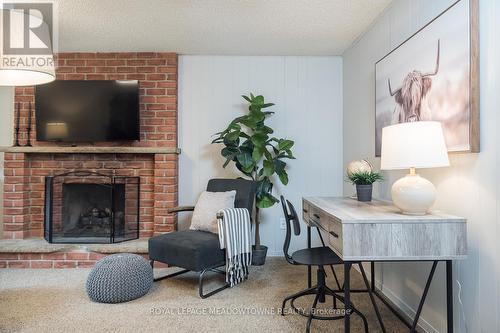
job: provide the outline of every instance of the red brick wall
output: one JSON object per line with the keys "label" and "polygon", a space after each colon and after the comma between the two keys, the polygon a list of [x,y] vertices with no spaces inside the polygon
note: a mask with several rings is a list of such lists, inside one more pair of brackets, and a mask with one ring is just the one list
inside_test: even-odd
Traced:
{"label": "red brick wall", "polygon": [[[44,176],[75,170],[87,170],[141,177],[140,213],[140,224],[141,236],[150,236],[155,233],[174,231],[175,216],[167,214],[166,208],[177,205],[178,187],[178,159],[176,154],[70,154],[6,153],[5,157],[4,212],[4,238],[16,238],[43,237]],[[128,53],[62,53],[57,56],[56,79],[67,80],[139,80],[140,94],[140,132],[141,140],[137,142],[102,142],[94,144],[102,146],[177,147],[177,55],[173,53],[132,52]],[[21,110],[20,125],[21,129],[20,138],[21,145],[25,144],[27,136],[25,129],[28,123],[28,111],[30,101],[34,110],[32,117],[32,142],[34,146],[49,146],[58,144],[47,142],[37,142],[35,128],[36,106],[34,98],[34,87],[16,87],[15,92],[15,106],[19,101]]]}
{"label": "red brick wall", "polygon": [[[96,261],[104,257],[104,254],[92,252],[56,252],[54,253],[0,253],[0,268],[84,268],[93,267]],[[146,254],[145,258],[148,258]]]}
{"label": "red brick wall", "polygon": [[[0,253],[0,269],[5,268],[90,268],[94,266],[95,262],[108,255],[103,253],[91,252],[73,251],[71,252],[37,253]],[[155,268],[163,268],[168,266],[158,262],[155,262]],[[144,258],[149,260],[149,256],[146,254],[141,254]]]}

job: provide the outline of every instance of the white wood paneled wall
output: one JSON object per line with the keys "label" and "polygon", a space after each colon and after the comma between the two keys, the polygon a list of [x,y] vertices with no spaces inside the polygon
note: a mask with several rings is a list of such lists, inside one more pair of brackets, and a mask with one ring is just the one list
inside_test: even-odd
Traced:
{"label": "white wood paneled wall", "polygon": [[[211,177],[239,177],[239,173],[232,167],[222,168],[224,160],[220,155],[220,145],[210,145],[213,134],[225,128],[232,119],[246,112],[246,104],[240,95],[251,93],[264,95],[266,99],[276,104],[271,110],[276,112],[268,121],[278,137],[284,137],[295,140],[293,151],[297,159],[290,162],[289,171],[290,185],[275,187],[275,196],[282,194],[293,203],[300,212],[302,195],[340,195],[342,191],[343,174],[342,167],[342,61],[340,57],[249,56],[180,56],[179,68],[179,145],[182,150],[179,168],[179,204],[193,204]],[[261,232],[262,244],[268,245],[270,255],[281,255],[285,231],[280,229],[280,219],[283,215],[280,204],[264,210]],[[306,232],[303,224],[301,238],[292,242],[292,248],[305,247]],[[181,226],[186,227],[189,215],[181,219]]]}
{"label": "white wood paneled wall", "polygon": [[[499,92],[500,60],[500,0],[479,0],[480,40],[480,102],[481,152],[477,154],[450,154],[451,167],[425,170],[420,172],[436,185],[438,193],[436,208],[468,218],[468,259],[455,264],[455,282],[454,287],[456,332],[500,332],[500,225],[500,178],[498,174],[498,164],[500,160],[500,96]],[[378,166],[380,160],[374,158],[374,63],[456,1],[454,0],[399,0],[393,2],[366,33],[350,48],[344,53],[344,165],[353,159],[368,157]],[[410,315],[414,314],[430,268],[428,264],[409,264],[378,264],[377,281],[388,296]],[[439,264],[421,318],[421,323],[428,332],[446,332],[445,282],[443,265]],[[390,198],[390,187],[393,181],[402,176],[404,172],[385,172],[386,181],[375,188],[374,196]],[[347,183],[344,187],[344,194],[351,194],[352,188]],[[459,304],[460,283],[463,305]]]}

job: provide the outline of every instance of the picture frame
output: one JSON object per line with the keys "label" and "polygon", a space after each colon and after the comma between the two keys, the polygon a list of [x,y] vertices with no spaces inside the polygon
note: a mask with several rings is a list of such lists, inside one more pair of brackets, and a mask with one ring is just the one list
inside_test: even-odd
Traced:
{"label": "picture frame", "polygon": [[441,122],[449,152],[465,152],[476,153],[480,151],[479,85],[479,41],[478,0],[458,0],[435,18],[420,29],[375,63],[375,156],[380,158],[381,144],[381,133],[383,127],[403,122],[432,120]]}

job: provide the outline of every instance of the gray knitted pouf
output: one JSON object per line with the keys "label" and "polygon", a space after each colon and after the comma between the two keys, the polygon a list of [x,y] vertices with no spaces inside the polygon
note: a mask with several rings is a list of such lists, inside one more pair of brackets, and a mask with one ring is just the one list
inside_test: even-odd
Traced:
{"label": "gray knitted pouf", "polygon": [[95,302],[106,303],[117,303],[129,301],[143,296],[148,293],[153,283],[153,271],[148,261],[139,255],[126,253],[120,253],[105,257],[97,262],[88,277],[86,284],[87,293],[90,299]]}

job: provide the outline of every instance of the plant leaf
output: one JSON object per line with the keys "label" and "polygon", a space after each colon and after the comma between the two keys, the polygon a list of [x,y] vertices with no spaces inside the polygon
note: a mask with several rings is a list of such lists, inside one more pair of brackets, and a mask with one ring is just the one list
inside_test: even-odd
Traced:
{"label": "plant leaf", "polygon": [[251,177],[251,170],[250,172],[245,169],[240,163],[236,161],[235,165],[237,169],[247,176]]}
{"label": "plant leaf", "polygon": [[369,185],[374,183],[374,182],[383,180],[383,179],[382,175],[376,172],[370,171],[368,172],[365,171],[361,172],[356,172],[349,175],[348,174],[348,178],[353,184],[360,185]]}
{"label": "plant leaf", "polygon": [[264,125],[260,130],[263,132],[268,134],[272,134],[274,131],[273,129],[269,127]]}
{"label": "plant leaf", "polygon": [[258,104],[263,105],[264,103],[264,97],[261,95],[257,95],[259,96],[255,96],[254,100],[253,98],[253,103],[256,104]]}
{"label": "plant leaf", "polygon": [[231,141],[235,141],[239,139],[240,134],[240,130],[235,130],[231,132],[229,132],[226,136],[227,140]]}
{"label": "plant leaf", "polygon": [[276,173],[280,174],[285,169],[286,165],[287,164],[279,159],[275,159],[275,167]]}
{"label": "plant leaf", "polygon": [[271,160],[273,159],[271,153],[266,149],[264,150],[264,154],[266,158],[266,159]]}
{"label": "plant leaf", "polygon": [[260,111],[260,107],[253,105],[251,105],[250,108],[250,113],[249,115],[251,119],[255,121],[256,125],[257,124],[264,121],[265,117],[265,115],[264,113]]}
{"label": "plant leaf", "polygon": [[258,163],[261,160],[264,153],[262,147],[258,146],[255,146],[252,153],[252,158],[254,162],[254,163]]}
{"label": "plant leaf", "polygon": [[257,121],[251,117],[249,116],[248,116],[243,119],[240,120],[241,123],[249,128],[253,130],[256,126],[257,125]]}
{"label": "plant leaf", "polygon": [[279,200],[269,193],[268,193],[261,198],[257,200],[257,207],[262,208],[268,208],[279,202]]}
{"label": "plant leaf", "polygon": [[225,147],[221,150],[221,154],[223,157],[232,159],[239,151],[237,148],[231,147]]}
{"label": "plant leaf", "polygon": [[283,185],[287,185],[289,180],[288,179],[288,175],[285,170],[284,170],[279,173],[278,174],[280,180]]}
{"label": "plant leaf", "polygon": [[268,208],[274,205],[274,203],[270,197],[266,196],[265,196],[262,198],[257,200],[256,206],[259,208]]}
{"label": "plant leaf", "polygon": [[268,137],[266,134],[262,133],[255,133],[255,134],[251,136],[251,140],[254,145],[257,146],[263,146],[265,142],[266,142]]}
{"label": "plant leaf", "polygon": [[238,154],[237,153],[236,157],[239,163],[246,169],[252,166],[253,166],[253,162],[251,154],[250,154],[247,152],[243,152]]}
{"label": "plant leaf", "polygon": [[231,158],[227,158],[224,164],[223,163],[223,168],[224,168],[228,165],[231,160],[232,162],[232,159]]}
{"label": "plant leaf", "polygon": [[282,151],[286,151],[291,149],[294,144],[294,141],[285,139],[281,139],[283,140],[279,140],[278,145],[278,149]]}
{"label": "plant leaf", "polygon": [[264,173],[263,173],[264,175],[269,177],[270,176],[275,172],[275,164],[272,162],[274,161],[264,160],[263,163],[263,167]]}
{"label": "plant leaf", "polygon": [[266,108],[276,105],[273,103],[265,103],[261,105],[261,108]]}
{"label": "plant leaf", "polygon": [[273,186],[268,177],[264,177],[262,180],[258,181],[256,188],[256,194],[257,198],[263,197],[263,196],[272,191],[272,188]]}

